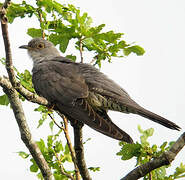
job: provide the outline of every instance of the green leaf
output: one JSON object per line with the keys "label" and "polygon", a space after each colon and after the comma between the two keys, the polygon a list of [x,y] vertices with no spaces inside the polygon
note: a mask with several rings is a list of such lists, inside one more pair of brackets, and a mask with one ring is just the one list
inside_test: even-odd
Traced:
{"label": "green leaf", "polygon": [[177,178],[181,177],[185,177],[185,164],[181,163],[180,162],[180,166],[176,168],[176,170],[174,174],[174,177]]}
{"label": "green leaf", "polygon": [[47,139],[47,144],[48,148],[54,147],[53,146],[53,135],[49,135]]}
{"label": "green leaf", "polygon": [[56,141],[55,144],[55,152],[58,153],[63,150],[63,146],[61,142],[62,141]]}
{"label": "green leaf", "polygon": [[51,0],[39,0],[38,2],[37,0],[37,5],[40,7],[44,7],[47,12],[50,13],[51,13],[51,12],[53,9],[53,2],[55,1]]}
{"label": "green leaf", "polygon": [[37,128],[39,128],[42,124],[43,126],[44,121],[46,120],[42,118],[40,119],[39,119]]}
{"label": "green leaf", "polygon": [[3,105],[8,106],[9,102],[10,103],[7,95],[5,94],[1,96],[0,97],[0,105]]}
{"label": "green leaf", "polygon": [[7,15],[9,23],[12,23],[16,17],[24,18],[27,13],[29,18],[30,17],[36,12],[34,11],[36,11],[34,7],[25,3],[25,1],[23,1],[22,4],[19,4],[11,3],[7,10]]}
{"label": "green leaf", "polygon": [[55,46],[60,43],[60,42],[62,38],[63,37],[58,35],[58,34],[53,33],[49,35],[51,36],[48,37],[49,41],[51,41]]}
{"label": "green leaf", "polygon": [[53,130],[54,122],[52,120],[49,124],[49,126],[51,130],[52,132]]}
{"label": "green leaf", "polygon": [[40,171],[37,175],[38,179],[44,180],[44,179],[41,172]]}
{"label": "green leaf", "polygon": [[63,37],[60,42],[60,47],[59,47],[62,53],[65,53],[66,50],[69,42],[69,38],[67,37]]}
{"label": "green leaf", "polygon": [[102,24],[96,27],[91,27],[88,31],[88,33],[87,38],[89,36],[93,36],[98,34],[105,26],[105,24]]}
{"label": "green leaf", "polygon": [[147,136],[148,137],[152,136],[154,132],[154,129],[152,128],[148,128],[150,129],[145,130],[143,134]]}
{"label": "green leaf", "polygon": [[67,145],[66,143],[65,148],[64,154],[67,154],[65,155],[70,154],[70,150],[69,149],[68,144]]}
{"label": "green leaf", "polygon": [[66,53],[65,52],[69,43],[70,37],[69,39],[68,34],[53,34],[55,33],[51,34],[49,37],[49,40],[54,43],[55,47],[58,43],[59,45],[59,47],[62,53]]}
{"label": "green leaf", "polygon": [[42,30],[40,29],[33,28],[29,28],[27,32],[27,34],[33,38],[40,37],[42,37]]}
{"label": "green leaf", "polygon": [[155,170],[154,172],[155,172],[154,176],[155,176],[157,180],[164,180],[164,178],[166,174],[166,167],[164,166],[162,167],[161,167]]}
{"label": "green leaf", "polygon": [[140,125],[138,125],[138,130],[142,135],[144,131],[142,129]]}
{"label": "green leaf", "polygon": [[130,53],[134,53],[139,56],[143,55],[145,52],[145,51],[141,46],[135,45],[136,46],[132,46],[124,49],[124,53],[127,57]]}
{"label": "green leaf", "polygon": [[132,158],[134,156],[138,156],[140,153],[141,145],[137,143],[135,144],[127,144],[123,145],[123,146],[120,152],[117,153],[117,155],[122,156],[121,159],[124,160],[128,160]]}
{"label": "green leaf", "polygon": [[146,130],[142,130],[140,126],[138,126],[138,129],[139,131],[142,135],[140,138],[142,146],[149,146],[149,143],[147,141],[148,138],[153,135],[154,131],[154,129],[152,128]]}
{"label": "green leaf", "polygon": [[40,149],[43,154],[46,152],[47,152],[47,147],[46,149],[45,143],[43,139],[39,139],[41,140],[36,142],[38,145]]}
{"label": "green leaf", "polygon": [[30,171],[33,172],[37,172],[38,171],[38,167],[34,159],[30,159],[31,162],[33,163],[30,167]]}
{"label": "green leaf", "polygon": [[75,62],[76,60],[76,56],[71,54],[72,55],[66,55],[65,57],[70,59]]}
{"label": "green leaf", "polygon": [[63,6],[59,3],[55,1],[53,3],[53,9],[60,14],[63,14],[64,10],[63,11]]}
{"label": "green leaf", "polygon": [[43,126],[43,124],[47,118],[49,113],[51,113],[46,106],[40,105],[39,107],[34,109],[34,111],[36,111],[40,112],[42,116],[39,120],[37,128],[39,128],[42,124]]}
{"label": "green leaf", "polygon": [[66,161],[71,163],[72,161],[71,155],[70,154],[66,154],[62,156],[61,161],[64,163]]}
{"label": "green leaf", "polygon": [[167,144],[167,142],[164,142],[160,147],[160,148],[164,153],[165,149],[165,148]]}
{"label": "green leaf", "polygon": [[157,145],[154,144],[152,147],[152,151],[155,152],[157,151]]}
{"label": "green leaf", "polygon": [[101,39],[106,41],[110,43],[115,43],[115,41],[120,39],[123,34],[124,33],[114,33],[114,31],[107,31],[109,32],[99,34],[95,36],[95,40]]}
{"label": "green leaf", "polygon": [[86,28],[89,28],[93,21],[91,17],[87,17],[86,20],[85,24]]}
{"label": "green leaf", "polygon": [[27,152],[20,151],[18,152],[17,152],[19,156],[20,156],[24,159],[28,158],[30,154],[25,153]]}
{"label": "green leaf", "polygon": [[32,92],[34,92],[34,90],[32,82],[32,77],[31,73],[27,70],[24,71],[24,73],[21,73],[16,70],[17,74],[17,80],[18,78],[21,84],[22,85],[27,89]]}
{"label": "green leaf", "polygon": [[34,109],[34,111],[36,111],[44,113],[48,113],[49,112],[47,107],[42,105],[39,105],[39,107]]}
{"label": "green leaf", "polygon": [[100,171],[100,167],[89,167],[88,169],[94,172],[99,171]]}

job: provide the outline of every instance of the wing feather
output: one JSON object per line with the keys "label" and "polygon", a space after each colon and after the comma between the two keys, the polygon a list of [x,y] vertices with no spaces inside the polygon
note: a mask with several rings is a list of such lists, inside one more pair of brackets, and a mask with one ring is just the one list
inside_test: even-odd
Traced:
{"label": "wing feather", "polygon": [[34,66],[33,71],[33,81],[34,87],[37,93],[42,96],[49,100],[51,102],[61,101],[63,104],[69,103],[73,103],[77,98],[83,98],[88,96],[88,87],[85,82],[84,78],[78,72],[78,68],[76,68],[73,64],[57,61],[47,61]]}

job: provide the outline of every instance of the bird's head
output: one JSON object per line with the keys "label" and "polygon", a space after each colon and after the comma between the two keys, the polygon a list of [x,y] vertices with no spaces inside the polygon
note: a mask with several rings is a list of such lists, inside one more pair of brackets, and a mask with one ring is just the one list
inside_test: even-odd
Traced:
{"label": "bird's head", "polygon": [[59,52],[51,42],[43,39],[41,38],[35,38],[31,40],[28,44],[29,45],[23,45],[18,48],[27,49],[29,55],[32,59],[35,64],[38,61],[44,60],[48,60],[52,58],[60,55]]}

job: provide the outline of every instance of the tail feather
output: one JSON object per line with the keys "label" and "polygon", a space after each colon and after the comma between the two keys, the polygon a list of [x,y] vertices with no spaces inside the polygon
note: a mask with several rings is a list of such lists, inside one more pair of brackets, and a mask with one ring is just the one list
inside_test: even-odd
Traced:
{"label": "tail feather", "polygon": [[125,132],[113,123],[112,121],[106,112],[107,111],[103,111],[103,110],[101,111],[96,111],[96,112],[98,116],[98,117],[102,119],[103,117],[103,121],[104,121],[109,124],[110,129],[112,130],[110,131],[101,131],[97,129],[96,130],[106,135],[114,138],[115,139],[126,142],[132,144],[133,142],[132,138]]}
{"label": "tail feather", "polygon": [[153,121],[162,125],[166,127],[174,130],[178,130],[178,132],[181,128],[179,126],[172,122],[158,115],[143,108],[140,109],[136,111],[137,113],[138,114]]}

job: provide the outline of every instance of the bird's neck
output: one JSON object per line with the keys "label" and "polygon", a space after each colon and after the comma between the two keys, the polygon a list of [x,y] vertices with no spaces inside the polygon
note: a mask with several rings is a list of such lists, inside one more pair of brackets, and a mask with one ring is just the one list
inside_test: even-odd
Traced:
{"label": "bird's neck", "polygon": [[51,60],[57,56],[58,55],[53,56],[55,55],[51,55],[47,56],[43,56],[37,57],[39,56],[35,57],[31,56],[33,57],[31,57],[34,64],[35,65],[40,63],[44,61],[48,61]]}
{"label": "bird's neck", "polygon": [[28,53],[32,60],[34,64],[35,65],[41,62],[46,61],[52,60],[54,58],[61,55],[60,54],[57,50],[54,51],[50,51],[50,53],[47,53],[47,50],[46,52],[42,52],[38,53],[39,52],[33,52],[32,50],[31,54],[28,50]]}

